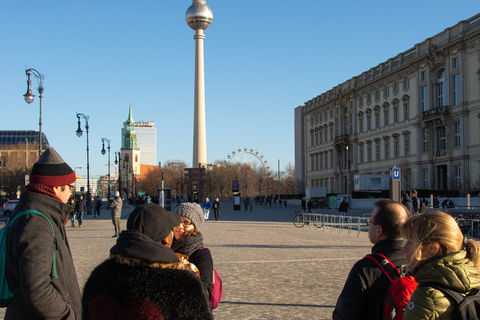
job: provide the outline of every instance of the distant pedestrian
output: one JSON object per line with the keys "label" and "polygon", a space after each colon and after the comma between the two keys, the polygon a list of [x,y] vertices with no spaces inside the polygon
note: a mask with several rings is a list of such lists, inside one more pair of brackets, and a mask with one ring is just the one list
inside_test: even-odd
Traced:
{"label": "distant pedestrian", "polygon": [[250,198],[249,201],[249,207],[251,213],[253,209],[253,198]]}
{"label": "distant pedestrian", "polygon": [[407,208],[411,215],[411,217],[414,213],[414,210],[411,198],[409,197],[408,193],[404,193],[403,195],[402,204]]}
{"label": "distant pedestrian", "polygon": [[312,205],[313,207],[312,202],[310,198],[307,203],[308,211],[310,213],[311,213]]}
{"label": "distant pedestrian", "polygon": [[301,199],[301,203],[302,211],[304,211],[305,213],[306,207],[306,203],[305,198],[303,198]]}
{"label": "distant pedestrian", "polygon": [[346,199],[343,199],[339,207],[339,213],[346,222],[346,217],[348,212],[349,206],[349,205]]}
{"label": "distant pedestrian", "polygon": [[[71,227],[75,227],[75,207],[76,205],[75,196],[73,193],[71,197],[68,202],[68,203],[71,207],[71,212],[70,210],[69,216],[71,223]],[[67,220],[65,223],[66,224]]]}
{"label": "distant pedestrian", "polygon": [[244,207],[246,212],[248,209],[249,201],[248,197],[245,197],[243,201],[244,203]]}
{"label": "distant pedestrian", "polygon": [[102,202],[99,196],[98,195],[95,199],[94,206],[94,219],[97,215],[99,218],[100,214],[100,209],[102,205]]}
{"label": "distant pedestrian", "polygon": [[81,194],[78,201],[77,201],[75,209],[76,213],[76,217],[80,228],[82,228],[83,218],[83,216],[86,210],[86,205],[85,200],[84,200],[82,195]]}
{"label": "distant pedestrian", "polygon": [[417,190],[412,190],[410,194],[410,195],[412,202],[414,215],[418,214],[421,208],[421,202],[417,195]]}
{"label": "distant pedestrian", "polygon": [[211,208],[211,204],[208,197],[203,201],[202,206],[205,220],[208,220],[209,216],[210,208]]}
{"label": "distant pedestrian", "polygon": [[221,205],[218,197],[217,197],[214,202],[212,206],[215,216],[215,220],[217,221],[219,220],[220,212]]}
{"label": "distant pedestrian", "polygon": [[115,191],[115,197],[111,203],[110,205],[111,211],[112,222],[114,226],[115,230],[115,234],[111,237],[118,237],[120,233],[121,229],[120,225],[122,205],[123,205],[122,199],[121,199],[119,191]]}

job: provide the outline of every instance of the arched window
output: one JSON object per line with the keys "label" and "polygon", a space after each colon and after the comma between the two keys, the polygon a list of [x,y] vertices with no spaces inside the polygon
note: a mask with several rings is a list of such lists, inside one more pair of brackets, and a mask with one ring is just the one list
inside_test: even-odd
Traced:
{"label": "arched window", "polygon": [[437,84],[437,100],[438,104],[437,107],[447,106],[447,86],[446,71],[445,69],[441,69],[438,73]]}

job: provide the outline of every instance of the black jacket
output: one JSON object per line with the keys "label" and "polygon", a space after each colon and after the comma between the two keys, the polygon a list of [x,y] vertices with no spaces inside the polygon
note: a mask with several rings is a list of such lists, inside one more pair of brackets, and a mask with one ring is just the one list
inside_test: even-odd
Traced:
{"label": "black jacket", "polygon": [[213,319],[210,306],[203,291],[201,282],[187,266],[180,262],[176,254],[169,248],[152,240],[143,234],[132,231],[122,231],[117,243],[111,250],[111,258],[96,267],[85,285],[82,302],[83,306],[83,319],[91,319],[114,320],[122,318],[127,319],[208,319]]}
{"label": "black jacket", "polygon": [[[333,320],[346,320],[353,319],[378,320],[382,319],[382,312],[385,296],[390,283],[389,279],[385,275],[372,259],[364,258],[355,263],[350,272],[337,302],[333,315]],[[401,251],[405,242],[403,238],[391,238],[380,241],[372,247],[372,253],[380,253],[386,256],[397,268],[407,263],[405,253]]]}

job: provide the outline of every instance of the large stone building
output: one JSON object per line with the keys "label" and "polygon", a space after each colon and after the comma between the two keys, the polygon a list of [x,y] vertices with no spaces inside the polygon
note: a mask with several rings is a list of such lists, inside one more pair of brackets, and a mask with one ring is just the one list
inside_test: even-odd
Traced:
{"label": "large stone building", "polygon": [[480,189],[480,13],[455,25],[359,75],[344,82],[308,101],[295,109],[295,160],[297,192],[302,192],[304,187],[326,187],[328,193],[349,193],[353,191],[353,178],[355,174],[371,174],[388,173],[393,166],[402,168],[402,189],[458,190],[461,196]]}

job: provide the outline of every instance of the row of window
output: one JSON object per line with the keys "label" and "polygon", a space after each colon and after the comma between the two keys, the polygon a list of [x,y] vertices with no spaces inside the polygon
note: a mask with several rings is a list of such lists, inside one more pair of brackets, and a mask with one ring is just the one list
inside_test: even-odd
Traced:
{"label": "row of window", "polygon": [[[449,104],[456,106],[461,104],[461,80],[460,73],[452,74],[450,82],[447,79],[447,74],[446,69],[440,69],[437,74],[437,80],[434,84],[435,88],[435,101],[434,105],[430,106],[429,97],[429,85],[425,84],[420,87],[420,101],[421,111],[427,111],[432,108],[448,106]],[[311,117],[311,127],[316,126],[324,121],[327,121],[327,113],[321,113]],[[353,133],[353,114],[350,121],[344,120],[345,128],[345,133]],[[399,122],[399,112],[398,107],[394,106],[393,124]],[[409,106],[407,102],[404,106],[404,120],[409,120]],[[389,123],[389,110],[385,108],[384,124],[386,127]],[[380,116],[378,112],[375,115],[375,127],[379,129],[380,123]],[[458,61],[455,57],[451,65],[454,70],[458,70]],[[367,131],[371,129],[371,120],[367,115]],[[426,80],[425,71],[422,71],[420,77],[422,83]],[[378,89],[375,94],[375,100],[377,101],[381,98]],[[360,119],[359,124],[359,132],[363,132],[363,123]],[[358,102],[359,107],[363,107],[363,98],[360,98]],[[384,97],[388,97],[388,87],[384,89]],[[333,118],[333,110],[328,111],[331,121]],[[339,134],[340,128],[337,117],[337,135]],[[371,95],[367,95],[367,104],[370,104]],[[398,89],[398,84],[393,84],[394,91]],[[451,87],[451,99],[449,99],[449,87]],[[404,84],[404,86],[408,86],[408,78]],[[353,101],[349,104],[353,107]],[[337,107],[337,114],[339,112]]]}
{"label": "row of window", "polygon": [[[375,160],[383,160],[390,159],[390,140],[386,139],[384,142],[384,153],[382,159],[381,152],[381,147],[380,140],[374,144],[370,143],[366,143],[366,148],[364,147],[365,143],[359,143],[359,163],[370,162],[374,160],[373,155],[375,155]],[[315,171],[333,168],[334,160],[334,155],[333,151],[313,155],[311,158],[311,170]],[[436,150],[442,152],[447,150],[447,141],[446,126],[439,126],[435,131]],[[393,140],[393,157],[396,158],[402,156],[406,156],[410,154],[410,140],[409,135],[405,135],[403,147],[404,147],[403,154],[400,154],[400,143],[398,138]],[[461,147],[460,121],[453,122],[454,133],[452,137],[452,144],[454,148]],[[427,132],[427,128],[423,130],[422,152],[427,152],[429,138]]]}
{"label": "row of window", "polygon": [[[315,179],[310,179],[310,187],[327,187],[327,193],[339,192],[339,190],[334,190],[334,183],[335,179],[333,178]],[[460,190],[462,188],[462,184],[461,167],[459,166],[453,166],[453,180],[454,186],[453,186],[456,190]],[[429,183],[431,179],[428,173],[428,169],[426,168],[421,169],[422,184],[421,188],[425,189],[429,189],[433,187]]]}

